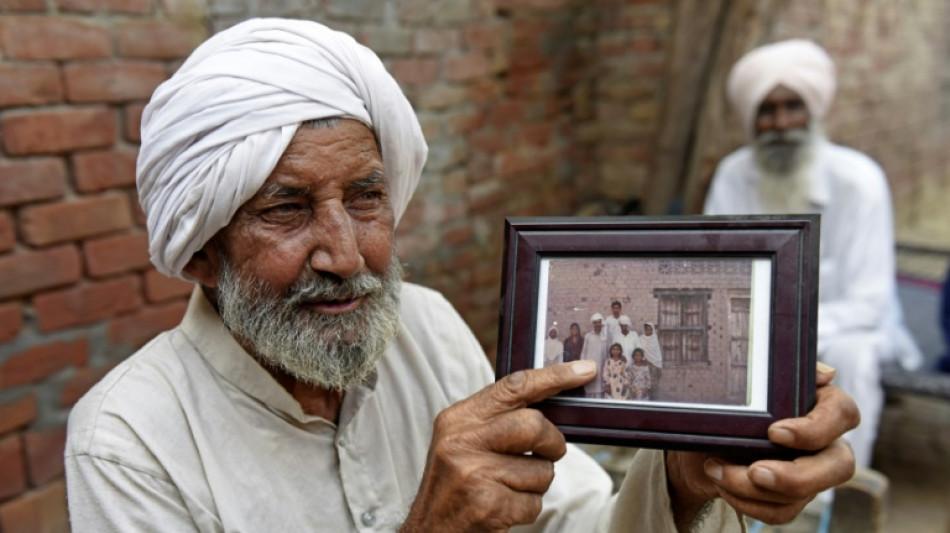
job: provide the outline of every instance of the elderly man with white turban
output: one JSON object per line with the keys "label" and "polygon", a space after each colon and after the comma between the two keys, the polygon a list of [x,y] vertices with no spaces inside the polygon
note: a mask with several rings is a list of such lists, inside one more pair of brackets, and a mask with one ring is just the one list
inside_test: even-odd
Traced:
{"label": "elderly man with white turban", "polygon": [[622,350],[622,354],[628,361],[632,363],[632,356],[634,348],[642,348],[639,336],[632,328],[632,320],[626,315],[621,315],[618,320],[619,331],[612,337],[610,343],[616,343],[621,345]]}
{"label": "elderly man with white turban", "polygon": [[564,348],[563,342],[558,339],[558,329],[553,326],[548,329],[548,334],[544,342],[544,366],[551,366],[563,362]]}
{"label": "elderly man with white turban", "polygon": [[698,453],[648,451],[639,454],[618,497],[612,498],[609,477],[528,404],[595,379],[596,366],[585,360],[517,373],[493,383],[493,374],[476,339],[447,301],[433,291],[402,281],[393,245],[394,228],[419,178],[427,149],[412,109],[377,57],[351,38],[312,22],[271,19],[246,21],[209,39],[156,91],[143,116],[138,185],[148,224],[152,261],[163,272],[198,283],[181,325],[160,335],[112,371],[79,402],[70,415],[65,460],[72,531],[247,531],[502,531],[522,523],[527,531],[686,531],[719,531],[738,528],[735,510],[771,521],[787,520],[817,492],[850,476],[854,457],[837,439],[856,419],[826,413],[855,411],[852,400],[829,385],[811,417],[777,421],[772,427],[775,443],[821,452],[798,462],[760,461],[743,467]]}
{"label": "elderly man with white turban", "polygon": [[880,361],[899,356],[907,367],[917,366],[922,356],[902,324],[899,302],[896,297],[894,246],[890,195],[883,171],[873,160],[855,150],[829,142],[822,132],[822,122],[830,110],[836,86],[835,65],[825,51],[812,41],[797,39],[761,46],[737,61],[728,78],[727,93],[753,143],[725,157],[715,172],[703,212],[710,214],[750,214],[821,213],[820,286],[818,317],[818,358],[839,370],[838,384],[855,399],[862,413],[861,425],[848,435],[859,465],[869,466],[883,397],[880,381]]}

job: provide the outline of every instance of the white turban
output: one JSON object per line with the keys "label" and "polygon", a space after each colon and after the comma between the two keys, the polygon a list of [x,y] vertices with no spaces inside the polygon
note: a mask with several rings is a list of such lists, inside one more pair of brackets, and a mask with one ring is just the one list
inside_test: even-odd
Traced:
{"label": "white turban", "polygon": [[254,18],[215,35],[198,47],[171,78],[158,87],[142,116],[142,143],[137,164],[138,197],[147,217],[151,260],[161,273],[179,277],[193,254],[204,246],[262,186],[303,121],[332,117],[354,118],[372,129],[380,145],[389,192],[397,223],[403,213],[418,182],[428,151],[416,116],[395,80],[388,73],[376,55],[347,35],[310,21]]}
{"label": "white turban", "polygon": [[621,315],[618,319],[618,323],[622,325],[625,325],[629,327],[632,326],[632,322],[628,315]]}
{"label": "white turban", "polygon": [[743,125],[750,134],[754,134],[754,123],[758,108],[765,96],[779,85],[783,85],[799,94],[807,106],[811,116],[820,120],[828,113],[836,88],[836,73],[833,61],[821,47],[809,40],[793,39],[759,47],[748,53],[737,62],[730,73],[727,84],[728,97],[740,115]]}
{"label": "white turban", "polygon": [[603,321],[604,319],[603,315],[600,314],[600,313],[596,313],[591,316],[590,322],[593,323],[598,320]]}

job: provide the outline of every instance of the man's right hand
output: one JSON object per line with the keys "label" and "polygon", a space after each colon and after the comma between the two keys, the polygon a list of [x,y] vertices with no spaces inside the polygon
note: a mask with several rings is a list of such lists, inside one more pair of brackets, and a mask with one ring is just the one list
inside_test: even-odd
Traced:
{"label": "man's right hand", "polygon": [[538,411],[525,407],[567,389],[583,385],[595,378],[596,366],[592,361],[577,361],[534,370],[520,371],[506,377],[442,411],[436,418],[426,466],[418,493],[401,532],[507,531],[513,525],[534,523],[542,509],[541,499],[555,476],[553,463],[566,454],[566,442],[561,432]]}

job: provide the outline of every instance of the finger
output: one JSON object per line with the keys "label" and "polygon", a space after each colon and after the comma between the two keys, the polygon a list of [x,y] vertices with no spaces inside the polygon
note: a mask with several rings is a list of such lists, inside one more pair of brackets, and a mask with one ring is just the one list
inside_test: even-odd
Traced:
{"label": "finger", "polygon": [[497,456],[499,461],[486,470],[490,479],[515,491],[542,494],[546,492],[554,478],[554,462],[531,456]]}
{"label": "finger", "polygon": [[836,368],[819,361],[816,365],[817,374],[816,383],[817,387],[822,387],[830,383],[836,375]]}
{"label": "finger", "polygon": [[854,473],[854,459],[849,447],[842,439],[818,454],[811,456],[804,456],[791,461],[766,460],[758,461],[749,466],[733,465],[717,460],[710,460],[704,465],[707,473],[717,486],[738,499],[785,505],[801,501],[808,501],[818,493],[847,481]]}
{"label": "finger", "polygon": [[772,504],[789,504],[801,500],[801,495],[785,494],[773,490],[767,487],[758,485],[750,478],[750,466],[730,464],[718,459],[710,459],[704,464],[704,469],[707,475],[716,486],[717,491],[722,492],[724,491],[736,499],[765,502]]}
{"label": "finger", "polygon": [[580,386],[590,381],[596,375],[596,364],[592,361],[576,361],[543,368],[516,372],[481,390],[466,401],[472,402],[476,414],[487,419],[503,412],[514,410],[539,401],[562,391]]}
{"label": "finger", "polygon": [[552,461],[560,459],[566,452],[566,443],[563,434],[536,409],[520,409],[515,411],[500,414],[493,419],[491,423],[480,426],[476,431],[476,437],[482,445],[478,448],[504,454],[521,455],[527,453]]}
{"label": "finger", "polygon": [[737,512],[770,525],[782,524],[790,522],[798,516],[810,500],[803,500],[785,504],[779,504],[740,498],[720,488],[719,496]]}
{"label": "finger", "polygon": [[845,393],[833,385],[827,385],[816,390],[816,405],[806,416],[781,420],[774,423],[768,428],[768,437],[774,443],[801,450],[817,450],[825,448],[849,430],[857,426],[860,421],[860,414],[854,401]]}
{"label": "finger", "polygon": [[749,465],[749,478],[757,486],[765,490],[801,498],[810,496],[843,483],[854,475],[855,467],[854,455],[849,446],[844,440],[839,439],[817,454],[799,457],[792,461],[762,460]]}
{"label": "finger", "polygon": [[473,494],[469,501],[473,510],[476,514],[473,520],[476,531],[496,531],[505,532],[514,525],[534,523],[542,509],[542,495],[530,492],[501,491],[501,492],[484,490]]}

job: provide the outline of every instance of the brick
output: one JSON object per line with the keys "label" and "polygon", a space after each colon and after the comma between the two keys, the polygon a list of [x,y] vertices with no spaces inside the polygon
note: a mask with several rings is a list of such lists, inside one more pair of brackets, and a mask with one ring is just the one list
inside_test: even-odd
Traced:
{"label": "brick", "polygon": [[63,92],[58,69],[55,65],[18,65],[9,64],[0,66],[0,107],[8,107],[26,105],[39,105],[61,102]]}
{"label": "brick", "polygon": [[31,393],[22,395],[11,401],[4,403],[0,403],[0,435],[8,433],[14,430],[28,425],[34,421],[37,415],[37,401],[35,395]]}
{"label": "brick", "polygon": [[78,325],[90,324],[138,308],[142,303],[140,291],[140,281],[137,276],[131,275],[111,280],[86,284],[74,288],[42,294],[33,298],[33,304],[39,331],[45,332]]}
{"label": "brick", "polygon": [[0,162],[0,206],[14,206],[31,202],[60,198],[66,193],[66,166],[60,158],[37,158],[35,159]]}
{"label": "brick", "polygon": [[438,78],[439,74],[439,61],[431,59],[399,59],[393,61],[391,65],[391,72],[394,78],[401,84],[411,85],[428,84],[435,82]]}
{"label": "brick", "polygon": [[24,491],[27,487],[23,448],[23,443],[19,435],[11,435],[0,440],[0,501],[4,500],[17,495]]}
{"label": "brick", "polygon": [[115,13],[138,14],[148,14],[152,9],[153,0],[54,0],[62,11],[70,12],[90,12],[103,11]]}
{"label": "brick", "polygon": [[160,4],[164,13],[173,19],[183,19],[202,20],[207,14],[207,9],[205,0],[161,0]]}
{"label": "brick", "polygon": [[151,270],[145,273],[145,291],[146,299],[150,302],[158,302],[190,295],[194,289],[195,285],[194,283],[166,276],[155,270]]}
{"label": "brick", "polygon": [[41,12],[46,11],[47,7],[44,0],[0,0],[0,9],[13,12]]}
{"label": "brick", "polygon": [[32,486],[39,486],[63,475],[64,471],[63,457],[66,438],[66,427],[60,427],[29,431],[24,434],[23,439],[26,453],[28,477]]}
{"label": "brick", "polygon": [[497,22],[492,24],[480,24],[471,26],[463,30],[463,38],[465,43],[468,47],[476,49],[497,48],[503,47],[506,43],[506,26]]}
{"label": "brick", "polygon": [[10,250],[14,247],[16,241],[16,237],[13,219],[9,212],[5,211],[0,211],[0,253],[6,252]]}
{"label": "brick", "polygon": [[454,106],[467,100],[467,93],[465,89],[460,87],[455,87],[439,83],[421,87],[415,102],[415,107],[419,110],[438,110]]}
{"label": "brick", "polygon": [[116,151],[106,150],[77,153],[72,156],[72,167],[77,189],[82,193],[96,192],[112,188],[135,186],[137,152],[129,150],[123,151]]}
{"label": "brick", "polygon": [[414,40],[413,47],[416,52],[423,54],[436,53],[440,53],[457,48],[461,39],[459,30],[452,30],[425,28],[419,28],[414,34]]}
{"label": "brick", "polygon": [[0,530],[5,533],[62,532],[69,531],[69,527],[66,503],[65,481],[59,480],[29,492],[16,499],[0,505]]}
{"label": "brick", "polygon": [[124,133],[126,140],[137,143],[141,141],[141,118],[145,105],[143,102],[126,105],[123,113],[124,121]]}
{"label": "brick", "polygon": [[82,103],[103,102],[122,102],[132,100],[148,99],[156,87],[166,79],[165,67],[161,63],[144,61],[108,61],[106,62],[87,62],[71,64],[64,67],[65,90],[67,99],[72,102]]}
{"label": "brick", "polygon": [[135,349],[143,345],[160,333],[173,328],[179,324],[187,307],[187,302],[179,301],[156,307],[147,307],[134,314],[115,319],[109,326],[109,339],[112,344],[119,347]]}
{"label": "brick", "polygon": [[102,238],[88,241],[84,244],[83,249],[87,273],[93,277],[101,277],[146,268],[150,265],[148,250],[148,241],[146,233],[141,232],[127,234]]}
{"label": "brick", "polygon": [[60,406],[64,408],[68,408],[72,406],[107,373],[112,368],[112,364],[108,367],[104,368],[81,368],[68,380],[64,383],[60,398]]}
{"label": "brick", "polygon": [[58,341],[33,347],[14,355],[10,357],[0,365],[0,390],[21,385],[40,381],[70,366],[84,366],[88,357],[88,341],[85,337],[70,341]]}
{"label": "brick", "polygon": [[325,4],[327,12],[331,17],[352,18],[363,20],[367,20],[371,19],[378,20],[383,18],[384,10],[384,3],[377,0],[327,0]]}
{"label": "brick", "polygon": [[19,222],[24,241],[32,245],[41,246],[49,244],[95,236],[110,232],[126,229],[132,226],[132,213],[127,196],[120,193],[106,196],[81,198],[67,201],[28,207],[21,210]]}
{"label": "brick", "polygon": [[115,142],[116,132],[115,118],[110,110],[103,108],[89,108],[85,109],[68,109],[20,113],[6,116],[0,122],[0,128],[3,132],[4,149],[10,155],[51,154],[90,148],[97,148],[109,146]]}
{"label": "brick", "polygon": [[81,273],[80,255],[74,246],[67,245],[42,251],[26,252],[0,257],[0,299],[30,294],[37,291],[74,283],[80,279]]}
{"label": "brick", "polygon": [[4,304],[0,304],[0,344],[14,339],[19,333],[23,324],[23,312],[22,305],[18,302]]}
{"label": "brick", "polygon": [[444,70],[444,75],[446,80],[454,82],[470,80],[470,79],[484,76],[492,72],[492,64],[485,55],[480,53],[474,53],[446,59]]}
{"label": "brick", "polygon": [[53,17],[25,17],[16,16],[4,18],[0,23],[0,46],[6,59],[19,60],[57,60],[103,58],[111,55],[111,40],[108,28],[97,24],[73,19]]}
{"label": "brick", "polygon": [[405,28],[381,26],[367,28],[360,32],[360,42],[381,56],[404,55],[408,53],[412,48],[413,36],[411,30]]}
{"label": "brick", "polygon": [[117,28],[117,41],[119,54],[124,57],[137,58],[166,59],[182,58],[188,56],[194,48],[207,37],[207,33],[199,21],[191,23],[179,23],[159,21],[128,21],[119,24]]}

